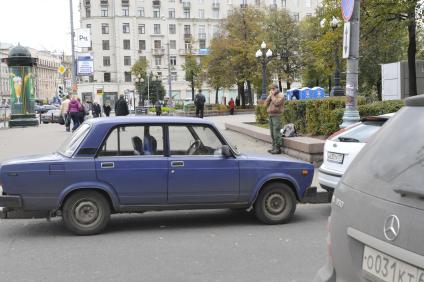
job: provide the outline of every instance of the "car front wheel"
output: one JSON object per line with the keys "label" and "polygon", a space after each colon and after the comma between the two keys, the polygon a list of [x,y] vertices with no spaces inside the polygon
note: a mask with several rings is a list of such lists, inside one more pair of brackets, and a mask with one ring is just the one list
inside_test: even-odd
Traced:
{"label": "car front wheel", "polygon": [[254,205],[256,217],[264,223],[269,224],[280,224],[288,222],[292,217],[295,211],[297,201],[295,196],[291,188],[287,184],[281,183],[272,183],[264,188],[260,193]]}
{"label": "car front wheel", "polygon": [[100,193],[93,191],[81,191],[73,194],[66,200],[63,206],[62,213],[63,221],[66,228],[75,234],[80,235],[91,235],[100,233],[107,225],[110,219],[110,212],[111,214],[110,206],[106,198]]}

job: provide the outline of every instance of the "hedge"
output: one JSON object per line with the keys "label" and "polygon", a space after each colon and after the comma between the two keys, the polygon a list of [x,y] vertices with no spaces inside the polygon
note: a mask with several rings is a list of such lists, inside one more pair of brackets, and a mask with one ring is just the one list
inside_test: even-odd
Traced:
{"label": "hedge", "polygon": [[[285,110],[282,119],[283,124],[291,123],[295,124],[296,130],[302,134],[315,135],[323,135],[327,136],[337,131],[342,121],[345,105],[345,97],[332,97],[327,99],[315,100],[288,101],[285,105]],[[359,97],[358,102],[358,109],[361,117],[375,115],[379,115],[397,111],[404,105],[403,101],[398,100],[375,102],[371,104],[366,104],[366,100],[362,97]],[[258,105],[255,112],[256,114],[256,121],[259,123],[266,123],[268,119],[266,108],[262,105]]]}

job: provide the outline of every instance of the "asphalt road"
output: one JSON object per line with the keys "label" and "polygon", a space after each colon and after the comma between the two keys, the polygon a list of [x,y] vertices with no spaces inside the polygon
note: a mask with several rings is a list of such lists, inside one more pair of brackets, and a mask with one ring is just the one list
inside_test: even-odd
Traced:
{"label": "asphalt road", "polygon": [[[73,236],[62,226],[60,218],[54,218],[51,223],[41,219],[23,220],[0,220],[0,281],[225,281],[312,281],[313,276],[326,259],[326,222],[331,210],[328,204],[312,205],[298,205],[295,216],[289,224],[270,226],[261,224],[250,213],[221,210],[152,212],[141,214],[114,215],[109,226],[103,234],[86,237]],[[53,152],[68,135],[60,125],[42,125],[37,128],[0,129],[0,160],[21,155]],[[227,130],[225,135],[244,152],[265,152],[269,145]]]}

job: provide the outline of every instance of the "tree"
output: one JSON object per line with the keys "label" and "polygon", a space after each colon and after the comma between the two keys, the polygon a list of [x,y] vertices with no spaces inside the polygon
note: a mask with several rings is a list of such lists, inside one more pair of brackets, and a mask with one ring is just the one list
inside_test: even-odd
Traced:
{"label": "tree", "polygon": [[153,104],[157,101],[157,97],[159,100],[163,100],[166,94],[166,91],[160,79],[153,80],[154,74],[150,72],[149,78],[150,80],[148,84],[148,78],[146,73],[143,77],[144,82],[141,83],[141,92],[143,96],[143,99],[146,99],[148,95]]}
{"label": "tree", "polygon": [[216,90],[215,97],[215,103],[218,104],[219,103],[218,98],[219,88],[225,88],[230,87],[235,84],[233,78],[232,80],[231,70],[228,65],[228,59],[230,55],[230,51],[227,47],[228,42],[224,36],[220,35],[220,36],[213,38],[210,45],[210,50],[209,54],[206,58],[205,63],[206,75],[207,83]]}
{"label": "tree", "polygon": [[265,20],[265,28],[267,40],[274,52],[274,59],[271,63],[271,68],[278,76],[280,90],[282,91],[281,80],[285,78],[287,85],[287,89],[290,89],[290,85],[298,74],[300,67],[300,44],[299,27],[294,20],[286,10],[281,11],[272,9],[268,13]]}
{"label": "tree", "polygon": [[148,61],[145,59],[147,58],[140,58],[132,65],[131,69],[131,73],[136,77],[138,77],[138,75],[141,75],[143,78],[146,74],[146,73],[148,66]]}
{"label": "tree", "polygon": [[195,92],[195,88],[200,89],[202,85],[203,81],[203,76],[201,76],[202,69],[202,65],[201,62],[198,62],[198,58],[194,55],[192,47],[192,43],[190,43],[190,46],[188,52],[185,57],[185,63],[182,67],[185,72],[185,80],[189,82],[192,90],[192,100],[194,101]]}

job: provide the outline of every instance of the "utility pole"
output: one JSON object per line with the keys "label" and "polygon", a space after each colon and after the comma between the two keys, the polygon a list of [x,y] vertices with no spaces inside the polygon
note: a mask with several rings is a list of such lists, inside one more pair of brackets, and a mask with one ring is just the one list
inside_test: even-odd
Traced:
{"label": "utility pole", "polygon": [[74,38],[75,34],[74,32],[73,13],[73,1],[71,0],[69,0],[70,6],[70,14],[71,32],[71,38],[72,56],[71,54],[72,62],[72,74],[71,78],[72,84],[72,90],[70,91],[74,92],[74,86],[76,83],[76,70],[75,51]]}
{"label": "utility pole", "polygon": [[360,30],[360,0],[342,0],[342,6],[343,16],[346,22],[345,23],[345,30],[349,29],[346,25],[350,25],[350,31],[351,32],[344,32],[345,35],[344,58],[347,58],[346,92],[346,105],[343,117],[343,122],[340,126],[342,129],[359,121],[360,118],[357,106],[359,65],[359,52]]}

